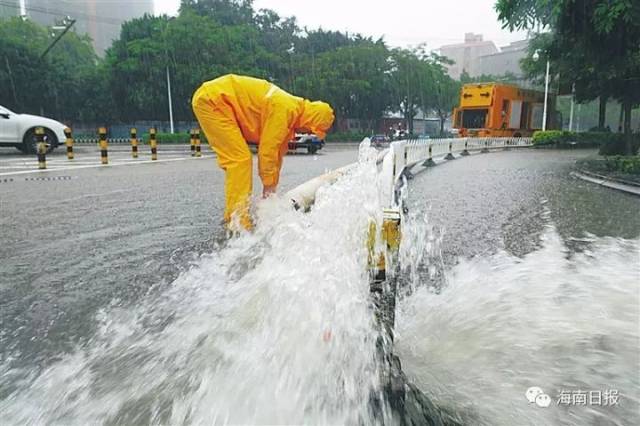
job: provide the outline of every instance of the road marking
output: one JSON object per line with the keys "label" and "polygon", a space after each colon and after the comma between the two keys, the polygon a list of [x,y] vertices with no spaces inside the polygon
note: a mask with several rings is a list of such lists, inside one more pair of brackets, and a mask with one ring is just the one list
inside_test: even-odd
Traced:
{"label": "road marking", "polygon": [[69,166],[55,167],[42,170],[37,169],[33,170],[28,170],[9,172],[0,173],[0,176],[9,176],[25,174],[40,173],[82,169],[95,168],[103,168],[127,165],[133,165],[180,161],[193,160],[197,160],[210,158],[214,158],[214,156],[204,156],[200,157],[192,157],[176,158],[152,160],[138,160],[134,162],[111,163],[106,165],[98,164],[74,165],[70,162]]}

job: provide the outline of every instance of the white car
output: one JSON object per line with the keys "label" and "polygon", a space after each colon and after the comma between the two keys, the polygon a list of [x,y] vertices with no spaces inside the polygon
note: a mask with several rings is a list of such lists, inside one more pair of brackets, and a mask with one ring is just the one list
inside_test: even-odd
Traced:
{"label": "white car", "polygon": [[43,127],[45,132],[45,141],[48,145],[48,151],[52,150],[65,141],[65,135],[64,133],[65,125],[57,121],[43,117],[26,114],[17,114],[0,105],[0,146],[13,146],[26,153],[37,153],[37,144],[35,130],[38,127]]}

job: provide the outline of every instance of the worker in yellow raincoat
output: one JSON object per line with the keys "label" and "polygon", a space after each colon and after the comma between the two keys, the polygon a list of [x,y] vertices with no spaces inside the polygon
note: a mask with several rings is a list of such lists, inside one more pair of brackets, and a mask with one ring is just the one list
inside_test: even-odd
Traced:
{"label": "worker in yellow raincoat", "polygon": [[275,192],[279,179],[283,156],[288,148],[288,142],[293,139],[295,131],[313,133],[323,140],[334,119],[334,113],[330,106],[323,102],[313,102],[292,95],[265,80],[230,74],[204,83],[195,93],[192,100],[193,110],[210,145],[217,155],[219,165],[226,172],[225,189],[226,203],[224,217],[228,225],[237,217],[240,225],[247,229],[252,229],[249,207],[252,190],[252,156],[246,141],[258,142],[259,175],[262,181],[264,197]]}

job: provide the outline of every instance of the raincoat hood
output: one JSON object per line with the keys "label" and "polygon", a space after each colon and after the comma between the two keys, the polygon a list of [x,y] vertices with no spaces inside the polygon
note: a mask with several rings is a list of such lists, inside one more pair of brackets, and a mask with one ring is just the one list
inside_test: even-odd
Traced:
{"label": "raincoat hood", "polygon": [[307,128],[321,139],[325,139],[327,131],[332,127],[334,119],[334,113],[330,105],[324,102],[318,101],[313,102],[306,100],[304,102],[304,109],[298,123],[300,127]]}

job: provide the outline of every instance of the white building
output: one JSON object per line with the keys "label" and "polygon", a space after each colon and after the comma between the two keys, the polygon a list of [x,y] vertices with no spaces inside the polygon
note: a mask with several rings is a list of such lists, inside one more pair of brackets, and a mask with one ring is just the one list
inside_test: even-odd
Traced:
{"label": "white building", "polygon": [[453,60],[454,64],[447,66],[448,74],[455,79],[459,79],[463,71],[472,76],[476,75],[480,75],[478,67],[479,65],[479,57],[493,54],[499,52],[493,41],[484,41],[482,34],[465,33],[464,43],[453,44],[443,46],[439,49],[441,55]]}
{"label": "white building", "polygon": [[152,14],[154,10],[153,0],[138,0],[134,1],[118,0],[85,0],[81,1],[67,0],[24,0],[26,12],[28,18],[43,25],[50,26],[68,16],[76,20],[73,30],[80,34],[88,34],[98,55],[102,56],[107,48],[111,46],[112,41],[119,38],[122,23],[131,19],[141,17],[146,13]]}
{"label": "white building", "polygon": [[523,73],[520,64],[520,60],[526,56],[528,44],[528,40],[523,40],[510,43],[510,45],[501,47],[499,52],[481,56],[478,59],[478,64],[475,68],[477,74],[471,74],[472,77],[483,75],[497,75],[512,74],[517,77],[522,77]]}

